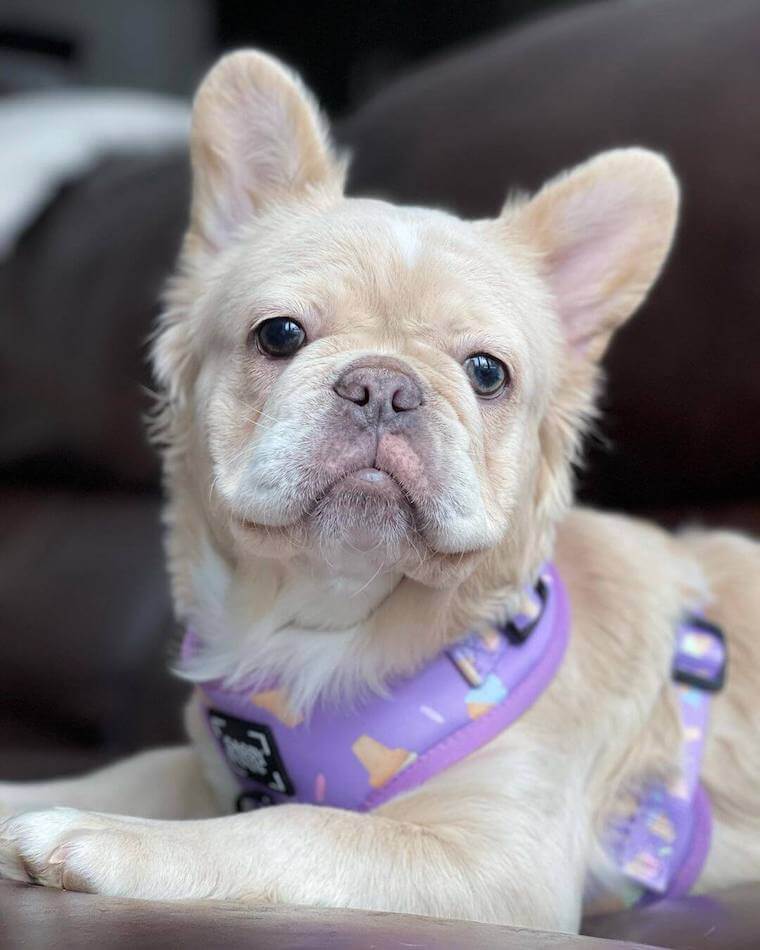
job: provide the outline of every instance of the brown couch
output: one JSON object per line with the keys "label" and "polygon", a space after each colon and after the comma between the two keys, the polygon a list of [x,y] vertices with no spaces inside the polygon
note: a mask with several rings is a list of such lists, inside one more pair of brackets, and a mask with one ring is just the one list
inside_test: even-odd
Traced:
{"label": "brown couch", "polygon": [[[760,129],[756,108],[760,86],[760,6],[756,0],[641,0],[611,0],[547,17],[448,57],[399,80],[338,125],[338,136],[354,153],[351,190],[446,206],[468,215],[494,214],[509,185],[531,189],[556,171],[605,147],[634,143],[661,149],[671,158],[684,185],[683,218],[676,251],[652,298],[611,348],[606,418],[579,483],[584,501],[658,517],[669,524],[693,517],[760,532],[760,280],[760,202],[756,201]],[[62,191],[0,270],[0,620],[0,776],[30,778],[75,771],[179,736],[182,687],[164,672],[174,633],[160,550],[157,464],[142,435],[140,416],[149,405],[143,350],[163,276],[170,267],[186,215],[188,175],[184,156],[113,158]],[[753,899],[742,892],[731,904],[701,903],[698,910],[660,909],[593,924],[594,931],[680,946],[744,947],[760,926]],[[720,921],[721,939],[711,937],[713,922]]]}

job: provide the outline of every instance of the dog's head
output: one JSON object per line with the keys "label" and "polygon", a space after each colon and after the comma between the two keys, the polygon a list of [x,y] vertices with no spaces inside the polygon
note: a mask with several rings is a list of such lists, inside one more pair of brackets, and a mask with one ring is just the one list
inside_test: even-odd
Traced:
{"label": "dog's head", "polygon": [[192,138],[194,189],[190,229],[154,353],[157,376],[167,396],[171,468],[182,470],[182,491],[191,495],[209,533],[234,559],[299,558],[387,564],[428,585],[454,585],[492,551],[508,549],[526,572],[545,555],[552,526],[569,500],[570,473],[583,425],[591,410],[598,361],[615,329],[636,309],[656,277],[671,242],[677,212],[677,186],[665,160],[639,148],[607,152],[550,182],[531,199],[512,200],[495,220],[469,222],[439,211],[343,197],[344,166],[331,149],[326,128],[311,97],[291,72],[264,54],[244,52],[227,56],[211,71],[196,99]]}

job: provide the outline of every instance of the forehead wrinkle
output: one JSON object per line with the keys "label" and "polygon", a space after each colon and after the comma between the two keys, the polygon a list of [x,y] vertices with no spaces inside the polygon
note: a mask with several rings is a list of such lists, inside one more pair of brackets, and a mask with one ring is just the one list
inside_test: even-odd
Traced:
{"label": "forehead wrinkle", "polygon": [[[484,283],[482,273],[477,273],[474,281],[472,271],[462,264],[461,257],[447,247],[441,254],[434,250],[418,259],[415,268],[409,269],[397,255],[382,245],[373,248],[369,256],[355,269],[349,265],[342,273],[342,279],[330,288],[333,299],[344,316],[362,323],[368,328],[374,323],[400,338],[434,332],[443,337],[459,335],[464,329],[474,334],[489,331],[500,339],[502,347],[508,342],[509,335],[505,320],[483,320],[483,316],[504,312],[505,302],[503,296],[489,289],[496,281],[492,271]],[[339,296],[345,297],[340,303],[335,298]],[[447,339],[444,349],[448,349],[450,344]],[[355,310],[352,315],[347,308]]]}
{"label": "forehead wrinkle", "polygon": [[247,246],[245,268],[237,267],[235,300],[253,309],[259,301],[275,308],[281,293],[284,304],[322,306],[328,319],[335,316],[336,329],[346,322],[387,331],[398,337],[429,333],[433,330],[446,335],[491,331],[495,337],[521,337],[513,342],[529,350],[542,350],[539,341],[530,339],[541,332],[542,319],[531,320],[532,294],[526,290],[519,261],[486,241],[469,225],[440,212],[393,207],[379,202],[350,200],[343,205],[292,223],[292,230],[271,248],[256,241]]}

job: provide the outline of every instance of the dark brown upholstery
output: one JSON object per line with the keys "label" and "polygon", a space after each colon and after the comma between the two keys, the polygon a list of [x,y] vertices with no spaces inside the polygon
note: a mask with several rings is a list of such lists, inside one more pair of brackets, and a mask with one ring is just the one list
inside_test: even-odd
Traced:
{"label": "dark brown upholstery", "polygon": [[168,675],[167,660],[173,627],[160,539],[158,499],[104,492],[6,490],[1,496],[4,529],[0,535],[0,603],[2,607],[2,662],[0,666],[0,743],[3,778],[37,778],[82,769],[149,744],[174,741],[180,734],[183,684]]}
{"label": "dark brown upholstery", "polygon": [[285,907],[256,909],[237,904],[187,902],[148,904],[142,901],[118,900],[0,882],[0,945],[5,950],[70,950],[101,950],[105,948],[153,950],[202,950],[219,947],[235,950],[325,950],[399,950],[413,947],[422,950],[621,950],[632,945],[611,941],[525,931],[499,926],[389,914]]}
{"label": "dark brown upholstery", "polygon": [[52,472],[55,481],[113,484],[156,488],[157,458],[147,445],[142,416],[151,403],[143,388],[151,382],[145,359],[145,346],[158,306],[159,293],[175,258],[188,210],[189,178],[185,154],[105,160],[83,179],[67,186],[25,235],[14,256],[0,266],[0,298],[3,316],[0,328],[0,470],[22,468],[23,481]]}
{"label": "dark brown upholstery", "polygon": [[646,910],[633,910],[587,921],[584,929],[589,935],[619,939],[671,948],[675,950],[756,950],[760,943],[760,885],[754,884],[735,888],[708,895],[698,895],[654,905]]}
{"label": "dark brown upholstery", "polygon": [[[754,0],[609,1],[539,20],[412,74],[391,86],[339,126],[340,139],[354,150],[351,189],[451,207],[471,216],[496,213],[508,185],[532,188],[558,170],[610,145],[645,144],[667,152],[685,185],[684,212],[678,244],[667,272],[641,314],[623,332],[610,353],[605,445],[596,446],[582,486],[586,500],[651,515],[668,524],[694,519],[760,532],[760,202],[756,201],[760,129],[756,107],[760,83],[760,5]],[[157,464],[144,439],[139,416],[146,410],[144,348],[161,283],[176,250],[187,211],[188,178],[184,156],[113,158],[61,193],[0,271],[0,778],[28,778],[80,770],[143,746],[178,738],[181,686],[163,673],[173,628],[160,544]],[[593,931],[679,947],[749,947],[760,928],[756,889],[592,923]],[[15,940],[32,921],[40,928],[40,946],[75,945],[56,931],[61,907],[77,918],[80,898],[25,892],[23,902],[1,887],[0,920]],[[162,910],[155,919],[172,947],[198,933]],[[106,918],[126,927],[123,909]],[[54,934],[43,929],[54,914]]]}
{"label": "dark brown upholstery", "polygon": [[188,179],[185,155],[107,159],[82,180],[65,187],[0,268],[0,515],[0,696],[0,774],[7,778],[31,778],[82,770],[146,745],[180,738],[183,685],[168,675],[167,660],[173,627],[161,546],[157,458],[147,442],[142,416],[150,406],[145,344],[158,308],[158,294],[175,257],[187,213]]}

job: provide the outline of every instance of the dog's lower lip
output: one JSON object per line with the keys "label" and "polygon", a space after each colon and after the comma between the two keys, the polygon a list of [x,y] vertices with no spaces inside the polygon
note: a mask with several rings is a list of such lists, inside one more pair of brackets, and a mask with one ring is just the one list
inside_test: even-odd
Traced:
{"label": "dog's lower lip", "polygon": [[387,473],[375,468],[368,467],[359,470],[352,475],[361,481],[363,481],[374,484],[379,484],[388,480],[392,480],[390,476]]}
{"label": "dog's lower lip", "polygon": [[353,488],[370,493],[393,495],[400,493],[401,488],[392,476],[382,470],[372,467],[367,467],[348,473],[337,483],[336,488]]}

